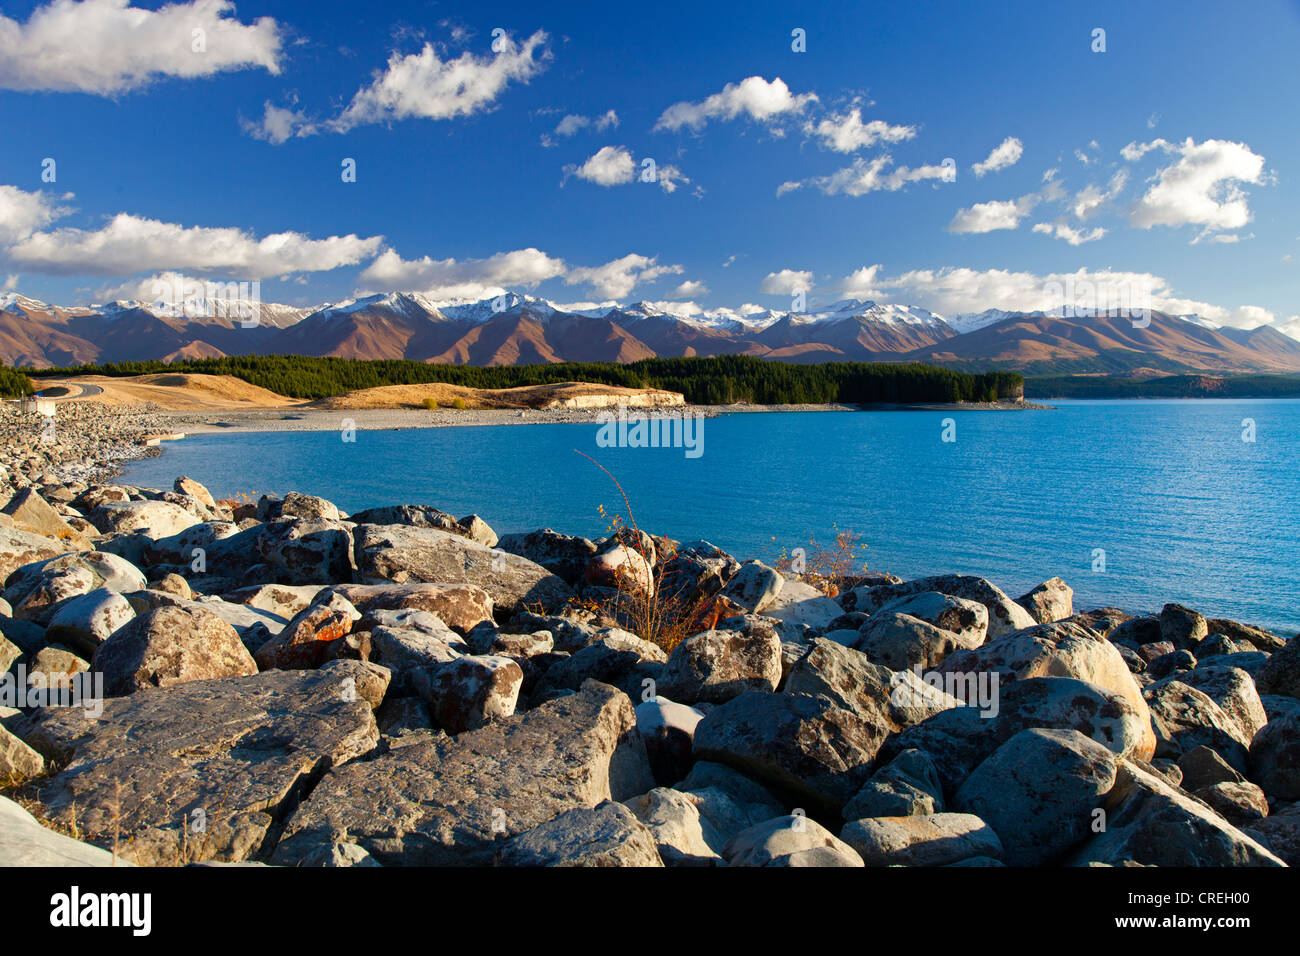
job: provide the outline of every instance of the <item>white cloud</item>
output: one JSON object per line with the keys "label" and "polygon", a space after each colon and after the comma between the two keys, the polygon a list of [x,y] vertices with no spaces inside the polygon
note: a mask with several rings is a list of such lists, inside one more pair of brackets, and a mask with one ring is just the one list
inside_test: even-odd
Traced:
{"label": "white cloud", "polygon": [[7,276],[0,291],[7,292],[15,290],[17,287],[19,282],[20,276],[16,274],[12,274]]}
{"label": "white cloud", "polygon": [[[887,155],[880,155],[868,161],[860,157],[854,160],[853,164],[828,175],[811,178],[807,183],[815,186],[827,195],[845,195],[857,197],[875,191],[896,191],[911,183],[927,180],[941,180],[951,177],[953,166],[929,165],[913,168],[902,166],[891,169],[893,159]],[[778,189],[778,196],[799,187],[804,183],[785,183]]]}
{"label": "white cloud", "polygon": [[768,122],[783,115],[800,113],[809,103],[817,101],[816,94],[792,94],[785,82],[778,77],[769,82],[760,76],[751,76],[738,83],[729,83],[719,92],[698,103],[684,101],[672,104],[661,116],[653,129],[674,131],[686,127],[698,130],[711,120],[733,120],[743,114],[758,122]]}
{"label": "white cloud", "polygon": [[814,125],[810,123],[805,127],[805,131],[820,138],[824,147],[842,153],[848,153],[871,146],[879,142],[896,143],[912,138],[917,134],[914,126],[891,125],[878,119],[863,124],[860,106],[841,114],[832,114]]}
{"label": "white cloud", "polygon": [[624,146],[604,146],[580,166],[565,166],[565,173],[606,187],[630,183],[635,177],[636,163],[631,154]]}
{"label": "white cloud", "polygon": [[634,254],[630,254],[596,267],[579,267],[570,269],[565,278],[566,284],[590,283],[596,296],[604,298],[624,299],[639,285],[651,282],[665,275],[682,273],[685,269],[680,265],[658,265],[657,258]]}
{"label": "white cloud", "polygon": [[992,201],[976,204],[968,208],[958,210],[948,227],[949,232],[961,234],[980,234],[1001,230],[1012,230],[1017,228],[1020,222],[1038,202],[1038,195],[1031,194],[1016,200]]}
{"label": "white cloud", "polygon": [[1092,183],[1076,194],[1072,208],[1073,215],[1080,220],[1086,220],[1119,195],[1127,184],[1128,172],[1121,168],[1113,175],[1105,190]]}
{"label": "white cloud", "polygon": [[1007,137],[1002,143],[995,147],[984,161],[974,164],[972,168],[978,178],[982,177],[987,173],[1000,171],[1017,163],[1023,155],[1023,143],[1016,137]]}
{"label": "white cloud", "polygon": [[702,281],[696,280],[688,280],[680,284],[668,296],[669,299],[688,299],[697,296],[707,295],[709,291],[706,284]]}
{"label": "white cloud", "polygon": [[44,192],[26,192],[10,185],[0,185],[0,243],[10,243],[25,238],[65,214],[68,210],[55,205],[53,199]]}
{"label": "white cloud", "polygon": [[814,274],[810,271],[783,269],[778,272],[769,273],[760,283],[759,288],[760,293],[772,295],[791,295],[798,291],[810,291]]}
{"label": "white cloud", "polygon": [[1071,245],[1076,246],[1101,239],[1106,233],[1106,229],[1098,227],[1085,231],[1074,228],[1063,222],[1058,221],[1051,223],[1037,223],[1032,228],[1032,232],[1051,235],[1056,238],[1063,239]]}
{"label": "white cloud", "polygon": [[[688,184],[692,181],[683,174],[681,170],[675,165],[667,164],[656,167],[656,181],[665,193],[670,194],[676,191],[680,184]],[[703,192],[697,188],[697,194]]]}
{"label": "white cloud", "polygon": [[261,121],[253,122],[241,117],[240,124],[245,133],[257,139],[263,140],[279,146],[291,138],[315,135],[319,130],[318,125],[309,118],[305,112],[275,106],[267,100],[264,104],[264,113]]}
{"label": "white cloud", "polygon": [[[226,0],[196,0],[166,5],[155,11],[129,6],[129,0],[54,0],[34,10],[25,25],[0,14],[0,88],[28,91],[80,92],[107,96],[139,88],[157,77],[196,78],[233,70],[260,68],[279,74],[282,38],[276,20],[266,16],[246,25],[231,17],[235,6]],[[201,36],[203,50],[194,49]]]}
{"label": "white cloud", "polygon": [[1176,162],[1158,171],[1154,183],[1130,212],[1130,221],[1135,227],[1147,229],[1160,225],[1177,227],[1192,224],[1203,226],[1212,231],[1237,229],[1252,220],[1247,198],[1238,183],[1261,184],[1264,157],[1251,151],[1247,144],[1218,140],[1207,140],[1197,145],[1190,137],[1180,145],[1166,144],[1162,149],[1179,157]]}
{"label": "white cloud", "polygon": [[1204,302],[1176,296],[1167,280],[1153,274],[1108,270],[1039,274],[996,269],[978,270],[961,267],[914,270],[894,276],[884,276],[878,264],[857,271],[844,280],[842,288],[859,297],[921,306],[946,316],[990,310],[1059,312],[1062,307],[1061,290],[1071,283],[1079,289],[1090,283],[1102,301],[1127,301],[1139,303],[1147,296],[1152,309],[1178,315],[1195,313],[1215,323],[1249,328],[1273,320],[1271,312],[1251,305],[1231,309]]}
{"label": "white cloud", "polygon": [[371,85],[358,91],[342,114],[328,125],[336,131],[343,132],[360,125],[408,118],[445,119],[470,115],[488,109],[510,82],[527,83],[546,68],[550,56],[545,47],[547,33],[538,30],[520,45],[508,37],[500,51],[489,57],[480,57],[468,51],[451,60],[440,59],[432,44],[426,43],[420,53],[403,56],[395,52],[390,57],[385,71],[375,77]]}
{"label": "white cloud", "polygon": [[129,275],[145,271],[188,270],[208,274],[225,274],[230,278],[257,279],[298,271],[324,271],[358,263],[376,254],[383,237],[333,236],[318,241],[291,231],[258,238],[239,228],[188,227],[121,213],[100,229],[61,228],[53,231],[34,233],[8,248],[9,259],[31,271],[60,275]]}
{"label": "white cloud", "polygon": [[1165,139],[1157,139],[1148,143],[1131,142],[1121,149],[1121,155],[1126,161],[1136,162],[1142,159],[1147,153],[1157,149],[1169,150],[1170,145]]}
{"label": "white cloud", "polygon": [[535,248],[498,253],[486,258],[457,260],[453,258],[437,260],[427,256],[414,260],[403,260],[394,249],[386,249],[360,275],[362,281],[376,284],[387,290],[423,292],[432,298],[447,299],[481,299],[500,294],[510,286],[532,287],[543,281],[563,275],[567,269],[563,260],[554,258]]}
{"label": "white cloud", "polygon": [[583,115],[575,114],[566,115],[555,128],[555,133],[560,136],[569,137],[589,126],[599,131],[618,126],[619,120],[615,110],[611,109],[595,119]]}

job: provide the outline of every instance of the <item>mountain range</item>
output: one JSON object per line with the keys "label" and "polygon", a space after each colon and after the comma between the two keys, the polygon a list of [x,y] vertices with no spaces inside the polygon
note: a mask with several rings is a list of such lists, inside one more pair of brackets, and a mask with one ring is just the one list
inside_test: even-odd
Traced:
{"label": "mountain range", "polygon": [[1152,312],[1147,323],[1122,315],[1070,315],[992,310],[947,317],[916,307],[846,300],[814,312],[732,311],[694,313],[643,303],[570,310],[538,298],[511,293],[478,302],[438,304],[416,293],[386,293],[310,309],[262,303],[256,326],[245,328],[240,316],[227,316],[224,309],[200,310],[121,302],[95,306],[60,307],[9,292],[0,296],[0,362],[36,368],[140,360],[168,361],[250,354],[292,354],[481,365],[506,365],[563,362],[629,362],[646,358],[740,354],[787,362],[862,361],[919,361],[961,369],[1010,369],[1032,374],[1135,374],[1189,371],[1240,372],[1300,372],[1300,341],[1270,325],[1248,330],[1217,326],[1199,317]]}

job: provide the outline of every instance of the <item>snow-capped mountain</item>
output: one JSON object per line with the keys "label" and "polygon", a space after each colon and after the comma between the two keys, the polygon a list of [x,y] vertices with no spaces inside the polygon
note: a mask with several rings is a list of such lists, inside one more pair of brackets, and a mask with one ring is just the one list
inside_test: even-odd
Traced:
{"label": "snow-capped mountain", "polygon": [[665,301],[568,307],[534,296],[509,293],[483,300],[438,300],[413,292],[380,292],[310,309],[262,302],[255,328],[220,302],[162,306],[130,301],[64,308],[11,292],[0,295],[0,360],[10,364],[45,366],[141,359],[201,358],[243,354],[298,354],[368,359],[403,358],[429,362],[482,365],[593,361],[629,362],[645,358],[740,354],[791,362],[919,360],[968,368],[1013,368],[1030,371],[1110,371],[1130,369],[1300,371],[1300,320],[1253,330],[1221,328],[1199,316],[1154,315],[1150,326],[1136,326],[1128,318],[989,310],[946,317],[916,306],[849,299],[790,313],[753,306],[707,309],[688,302]]}

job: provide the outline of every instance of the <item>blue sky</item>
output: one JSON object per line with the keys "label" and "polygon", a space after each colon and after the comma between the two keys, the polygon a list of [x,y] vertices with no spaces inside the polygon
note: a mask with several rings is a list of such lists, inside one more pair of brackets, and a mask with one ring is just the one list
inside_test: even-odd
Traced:
{"label": "blue sky", "polygon": [[[425,292],[437,298],[478,297],[505,287],[567,303],[676,301],[679,309],[790,308],[792,291],[806,287],[810,304],[852,296],[921,305],[942,312],[1049,307],[1050,283],[1066,275],[1148,287],[1155,305],[1232,324],[1284,323],[1300,312],[1300,128],[1293,106],[1300,82],[1300,2],[934,3],[577,5],[198,1],[162,10],[156,2],[2,3],[0,12],[0,113],[7,136],[0,158],[0,280],[9,289],[63,303],[147,297],[155,275],[261,280],[264,300],[307,305],[390,288]],[[356,182],[342,182],[342,163],[355,159]],[[655,161],[656,181],[640,182],[645,159]],[[794,29],[805,31],[806,52],[791,49]]]}

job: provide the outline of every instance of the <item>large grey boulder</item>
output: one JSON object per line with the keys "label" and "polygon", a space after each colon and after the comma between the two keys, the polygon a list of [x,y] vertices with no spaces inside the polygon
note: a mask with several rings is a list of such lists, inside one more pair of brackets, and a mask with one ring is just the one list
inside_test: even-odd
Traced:
{"label": "large grey boulder", "polygon": [[26,779],[39,776],[45,769],[45,761],[41,755],[4,727],[0,725],[0,783],[7,785],[14,784]]}
{"label": "large grey boulder", "polygon": [[530,711],[457,736],[408,745],[361,764],[350,764],[329,772],[287,822],[271,862],[293,866],[321,846],[342,840],[360,845],[381,864],[436,865],[481,865],[493,862],[498,840],[534,829],[571,809],[595,807],[608,799],[623,800],[653,788],[643,744],[635,732],[635,717],[627,696],[613,688],[590,681],[577,693],[547,702]]}
{"label": "large grey boulder", "polygon": [[596,552],[596,545],[588,539],[564,534],[546,528],[531,532],[503,535],[497,543],[497,547],[501,550],[527,559],[559,577],[572,587],[582,579],[587,565]]}
{"label": "large grey boulder", "polygon": [[1300,640],[1292,638],[1281,649],[1275,650],[1255,675],[1255,683],[1259,693],[1265,695],[1284,696],[1300,700]]}
{"label": "large grey boulder", "polygon": [[1002,858],[1003,848],[996,832],[977,816],[963,813],[939,813],[919,816],[864,818],[847,823],[841,832],[840,838],[858,852],[867,866],[885,866],[898,865],[928,867],[948,865],[976,857]]}
{"label": "large grey boulder", "polygon": [[1256,734],[1249,748],[1250,777],[1271,797],[1283,801],[1300,800],[1300,715],[1291,715],[1272,720]]}
{"label": "large grey boulder", "polygon": [[627,807],[612,801],[604,801],[594,808],[579,807],[567,811],[527,832],[514,836],[502,846],[500,864],[506,866],[542,867],[663,867],[652,832]]}
{"label": "large grey boulder", "polygon": [[923,591],[899,597],[883,605],[872,617],[891,613],[907,615],[912,618],[921,620],[953,636],[960,647],[973,648],[981,646],[987,640],[989,615],[987,608],[979,602],[934,591]]}
{"label": "large grey boulder", "polygon": [[656,787],[648,792],[626,801],[626,805],[650,831],[664,865],[671,866],[710,866],[720,864],[723,859],[705,840],[697,798],[692,794],[664,787]]}
{"label": "large grey boulder", "polygon": [[1156,755],[1176,760],[1182,755],[1200,746],[1207,746],[1214,750],[1236,769],[1245,772],[1251,738],[1246,736],[1236,721],[1222,710],[1213,699],[1203,692],[1177,680],[1154,684],[1145,691],[1157,739]]}
{"label": "large grey boulder", "polygon": [[853,848],[815,821],[802,814],[791,814],[762,822],[735,835],[724,848],[723,855],[731,866],[755,867],[864,867],[863,859]]}
{"label": "large grey boulder", "polygon": [[91,662],[94,670],[103,674],[105,694],[111,697],[130,694],[146,687],[165,687],[185,682],[256,674],[257,666],[236,632],[216,615],[201,609],[162,607],[132,619],[98,647]]}
{"label": "large grey boulder", "polygon": [[779,572],[761,562],[755,560],[743,563],[720,593],[748,612],[762,614],[779,599],[785,580]]}
{"label": "large grey boulder", "polygon": [[915,670],[926,671],[936,668],[951,654],[964,646],[955,633],[943,629],[925,620],[886,608],[875,613],[861,628],[851,644],[854,648],[863,652],[871,661],[895,671]]}
{"label": "large grey boulder", "polygon": [[695,729],[694,751],[697,758],[727,764],[788,798],[793,806],[803,806],[811,813],[832,817],[861,787],[869,775],[871,764],[889,730],[837,706],[827,697],[788,693],[772,694],[755,691],[744,694],[711,710]]}
{"label": "large grey boulder", "polygon": [[72,598],[61,604],[51,617],[46,630],[46,640],[63,644],[89,657],[117,630],[135,617],[135,611],[129,601],[119,593],[106,588],[100,588]]}
{"label": "large grey boulder", "polygon": [[885,765],[876,770],[860,791],[846,805],[843,811],[843,818],[849,821],[866,817],[914,816],[938,813],[946,811],[941,780],[933,759],[922,750],[909,749],[903,751]]}
{"label": "large grey boulder", "polygon": [[518,663],[508,657],[466,655],[431,667],[416,679],[417,690],[427,702],[435,725],[454,735],[481,727],[492,721],[508,717],[514,714],[523,680],[523,673]]}
{"label": "large grey boulder", "polygon": [[101,504],[88,515],[89,519],[101,533],[118,535],[133,532],[141,532],[151,539],[156,540],[170,537],[202,521],[200,517],[172,502],[145,500],[141,501],[108,501]]}
{"label": "large grey boulder", "polygon": [[377,585],[347,584],[336,586],[335,590],[344,596],[364,613],[374,610],[415,610],[427,612],[439,618],[454,631],[463,636],[480,623],[493,621],[494,603],[488,592],[474,584],[443,584],[418,583]]}
{"label": "large grey boulder", "polygon": [[379,743],[373,710],[387,688],[387,674],[380,667],[344,660],[317,671],[279,671],[251,676],[195,681],[108,700],[98,721],[76,709],[48,709],[40,712],[29,742],[66,765],[42,787],[39,796],[51,818],[65,825],[74,820],[89,841],[108,846],[118,834],[123,856],[143,865],[168,865],[205,860],[241,861],[261,853],[274,825],[323,771],[369,752]]}
{"label": "large grey boulder", "polygon": [[363,583],[413,583],[472,584],[482,587],[491,597],[496,606],[507,612],[538,607],[548,611],[557,609],[574,596],[572,588],[557,576],[528,560],[441,530],[394,525],[384,526],[361,524],[355,531],[355,558],[358,578]]}
{"label": "large grey boulder", "polygon": [[1105,830],[1092,838],[1069,860],[1076,865],[1094,863],[1121,865],[1132,863],[1149,866],[1281,866],[1285,863],[1270,851],[1197,800],[1134,761],[1120,757],[1115,784],[1107,796]]}
{"label": "large grey boulder", "polygon": [[1084,839],[1095,822],[1093,812],[1102,805],[1116,778],[1116,758],[1109,750],[1075,730],[1049,730],[1034,728],[1017,733],[980,764],[958,790],[954,802],[955,809],[973,814],[992,826],[1004,848],[1003,861],[1012,866],[1035,866],[1049,864]]}
{"label": "large grey boulder", "polygon": [[12,606],[15,618],[30,620],[46,626],[61,602],[71,598],[101,588],[124,594],[138,591],[146,586],[145,576],[136,566],[116,555],[97,551],[69,553],[23,566],[14,571],[6,583],[5,598]]}
{"label": "large grey boulder", "polygon": [[1039,585],[1026,594],[1016,599],[1016,603],[1025,608],[1038,623],[1043,624],[1066,620],[1074,616],[1073,603],[1073,591],[1061,577],[1053,577]]}
{"label": "large grey boulder", "polygon": [[0,796],[0,867],[109,867],[114,866],[133,867],[132,863],[114,857],[110,851],[77,840],[46,828],[28,811],[8,798]]}
{"label": "large grey boulder", "polygon": [[[353,578],[351,524],[344,521],[286,517],[265,523],[250,531],[255,532],[253,543],[260,560],[270,569],[277,583],[298,585],[348,582]],[[240,535],[226,540],[233,544]]]}
{"label": "large grey boulder", "polygon": [[858,588],[843,595],[840,603],[846,611],[858,610],[871,614],[897,598],[922,592],[936,592],[977,602],[985,606],[988,613],[988,639],[993,639],[1010,632],[1032,626],[1037,623],[1027,611],[994,585],[981,578],[965,575],[939,575],[896,584],[886,584]]}
{"label": "large grey boulder", "polygon": [[790,577],[785,577],[781,587],[775,597],[763,611],[764,616],[775,619],[781,623],[784,636],[795,637],[802,629],[809,628],[819,632],[843,613],[840,606],[811,585]]}
{"label": "large grey boulder", "polygon": [[0,586],[18,568],[55,557],[67,550],[63,542],[55,538],[35,534],[13,527],[0,527]]}
{"label": "large grey boulder", "polygon": [[673,700],[688,704],[704,702],[721,703],[747,691],[775,691],[781,679],[781,645],[775,633],[710,630],[688,637],[677,645],[669,655],[658,685],[659,691]]}
{"label": "large grey boulder", "polygon": [[682,779],[690,770],[695,729],[704,716],[702,711],[660,695],[637,704],[635,710],[637,731],[644,740],[650,765],[656,782],[666,785]]}

